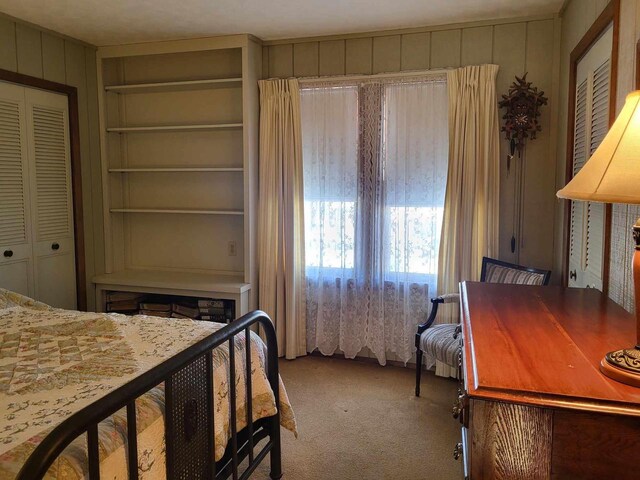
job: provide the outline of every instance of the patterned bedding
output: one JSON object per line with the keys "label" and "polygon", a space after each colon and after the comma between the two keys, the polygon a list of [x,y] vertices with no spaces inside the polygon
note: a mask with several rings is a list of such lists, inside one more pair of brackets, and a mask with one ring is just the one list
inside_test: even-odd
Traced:
{"label": "patterned bedding", "polygon": [[[176,319],[79,312],[57,309],[0,288],[0,479],[12,479],[38,443],[51,429],[80,409],[220,328],[222,324]],[[164,448],[164,386],[160,385],[136,400],[138,441],[138,469],[141,480],[164,479],[166,475]],[[126,413],[123,409],[99,424],[100,466],[103,478],[127,479],[126,446]],[[228,347],[226,343],[214,351],[215,445],[216,461],[223,456],[230,433]],[[251,336],[253,421],[273,415],[276,411],[274,396],[266,377],[265,367],[266,347],[256,334]],[[86,437],[82,436],[75,440],[55,462],[45,478],[71,480],[87,478]],[[245,337],[241,334],[235,337],[237,406],[237,430],[246,427],[245,392]],[[281,424],[296,434],[296,422],[284,387],[280,381],[280,404]]]}

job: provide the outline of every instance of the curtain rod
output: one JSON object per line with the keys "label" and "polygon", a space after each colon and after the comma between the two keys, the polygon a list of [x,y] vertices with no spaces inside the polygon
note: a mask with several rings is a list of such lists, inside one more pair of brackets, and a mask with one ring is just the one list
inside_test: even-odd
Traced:
{"label": "curtain rod", "polygon": [[336,81],[364,80],[379,79],[405,77],[410,77],[424,75],[437,75],[445,73],[453,69],[449,68],[443,68],[441,69],[437,69],[414,71],[410,71],[391,73],[385,73],[366,75],[367,74],[357,75],[327,76],[307,77],[299,77],[298,80],[300,84],[311,83],[321,81],[325,81],[329,82]]}

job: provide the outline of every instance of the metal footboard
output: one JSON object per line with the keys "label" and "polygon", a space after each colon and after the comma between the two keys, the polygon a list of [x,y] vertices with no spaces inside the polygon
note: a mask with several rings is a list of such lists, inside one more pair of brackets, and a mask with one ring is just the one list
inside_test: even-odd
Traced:
{"label": "metal footboard", "polygon": [[[161,383],[165,383],[165,430],[167,479],[247,479],[266,455],[270,453],[271,479],[278,479],[282,477],[281,463],[279,383],[277,341],[273,323],[264,312],[254,311],[238,319],[77,412],[56,427],[39,444],[27,460],[17,476],[17,480],[30,480],[41,479],[55,460],[74,439],[83,434],[87,433],[89,480],[100,480],[98,424],[122,408],[127,408],[127,459],[129,479],[138,480],[138,460],[135,400]],[[215,463],[214,431],[213,362],[211,351],[227,341],[229,346],[229,391],[231,436],[223,458]],[[267,376],[279,411],[273,416],[253,422],[252,400],[250,326],[260,324],[264,330],[267,348]],[[237,431],[236,404],[237,400],[235,367],[236,361],[235,338],[241,332],[245,333],[246,371],[247,426],[241,431]],[[268,442],[256,453],[255,445],[267,436]],[[239,472],[239,465],[245,459],[249,459],[243,472]]]}

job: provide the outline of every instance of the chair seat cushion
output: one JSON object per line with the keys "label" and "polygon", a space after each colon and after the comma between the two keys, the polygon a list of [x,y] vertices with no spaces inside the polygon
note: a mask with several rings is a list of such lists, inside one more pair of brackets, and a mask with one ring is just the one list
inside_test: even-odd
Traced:
{"label": "chair seat cushion", "polygon": [[432,326],[423,332],[420,337],[420,348],[427,356],[427,358],[433,358],[446,364],[453,367],[457,367],[457,358],[460,345],[460,338],[454,338],[455,331],[459,324],[440,324]]}

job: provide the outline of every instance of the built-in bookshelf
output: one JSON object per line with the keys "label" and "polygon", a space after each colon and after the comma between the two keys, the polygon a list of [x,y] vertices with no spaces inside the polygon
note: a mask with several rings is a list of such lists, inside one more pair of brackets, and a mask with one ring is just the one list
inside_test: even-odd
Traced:
{"label": "built-in bookshelf", "polygon": [[[95,277],[99,297],[107,290],[130,291],[182,295],[187,291],[204,298],[227,298],[239,301],[238,315],[256,306],[255,292],[256,270],[258,126],[259,104],[257,81],[261,71],[261,48],[258,41],[246,34],[184,41],[150,43],[99,48],[97,56],[100,95],[101,139],[105,244],[105,273]],[[195,279],[205,290],[191,288]],[[98,306],[104,307],[106,299],[98,298]]]}

